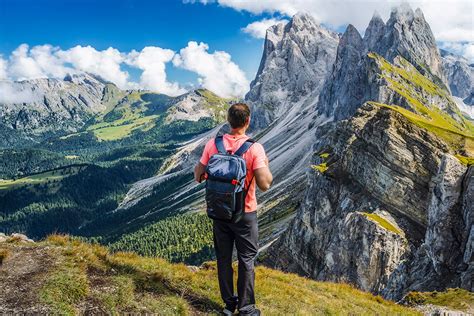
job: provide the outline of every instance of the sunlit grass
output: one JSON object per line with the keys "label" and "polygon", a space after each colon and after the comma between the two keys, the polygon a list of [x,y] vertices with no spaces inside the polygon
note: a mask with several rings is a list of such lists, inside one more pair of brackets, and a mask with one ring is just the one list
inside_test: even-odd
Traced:
{"label": "sunlit grass", "polygon": [[361,213],[365,216],[370,220],[376,223],[380,226],[389,231],[402,236],[402,232],[393,224],[387,219],[379,215],[374,213],[369,213],[363,212]]}
{"label": "sunlit grass", "polygon": [[[101,302],[103,308],[113,314],[128,311],[156,313],[160,315],[193,315],[195,306],[199,306],[201,313],[216,315],[222,306],[219,292],[215,262],[207,262],[197,271],[192,271],[183,264],[172,264],[163,259],[141,257],[135,254],[120,252],[112,254],[101,246],[88,244],[62,236],[53,235],[40,245],[63,248],[61,260],[68,264],[62,264],[60,271],[52,273],[41,292],[45,302],[53,306],[55,311],[67,313],[76,309],[79,301],[90,300]],[[327,282],[319,282],[295,275],[273,270],[259,265],[256,269],[256,297],[258,305],[264,315],[310,315],[329,314],[386,315],[420,315],[417,311],[385,300],[380,297],[356,289],[350,285]],[[101,287],[95,286],[92,278],[108,290],[104,292]],[[100,271],[93,275],[84,271]],[[70,287],[64,287],[70,283]]]}
{"label": "sunlit grass", "polygon": [[[6,190],[16,188],[27,185],[33,185],[40,184],[48,182],[58,181],[70,175],[75,174],[79,171],[79,167],[69,167],[66,169],[62,169],[44,172],[16,179],[0,179],[0,190]],[[61,172],[62,170],[68,170],[63,172]]]}

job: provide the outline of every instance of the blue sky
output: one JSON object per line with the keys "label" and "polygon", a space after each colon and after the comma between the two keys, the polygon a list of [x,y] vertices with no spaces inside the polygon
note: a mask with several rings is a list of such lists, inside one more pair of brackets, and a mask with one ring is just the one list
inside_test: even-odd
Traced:
{"label": "blue sky", "polygon": [[[343,31],[348,23],[354,24],[362,34],[374,11],[378,11],[386,21],[392,7],[402,0],[306,0],[302,1],[288,0],[66,0],[0,0],[0,79],[19,80],[41,77],[60,77],[69,72],[84,71],[97,74],[115,83],[122,88],[142,88],[173,95],[180,94],[194,86],[204,86],[224,96],[242,96],[253,79],[261,58],[264,30],[270,25],[289,18],[298,11],[309,12],[321,23],[337,31]],[[413,8],[421,7],[441,47],[448,49],[474,61],[473,4],[467,0],[406,0]]]}
{"label": "blue sky", "polygon": [[[0,0],[0,54],[7,56],[21,44],[26,43],[31,46],[49,44],[66,49],[78,45],[86,46],[90,45],[99,50],[114,47],[121,51],[139,50],[146,46],[157,46],[171,49],[176,51],[186,46],[189,41],[206,42],[210,51],[219,50],[228,52],[251,81],[258,67],[262,51],[262,39],[256,39],[240,30],[256,19],[256,15],[214,5],[186,4],[178,0],[153,1],[105,0]],[[170,80],[183,82],[196,81],[196,74],[167,65],[167,72]],[[128,69],[136,77],[138,72]]]}

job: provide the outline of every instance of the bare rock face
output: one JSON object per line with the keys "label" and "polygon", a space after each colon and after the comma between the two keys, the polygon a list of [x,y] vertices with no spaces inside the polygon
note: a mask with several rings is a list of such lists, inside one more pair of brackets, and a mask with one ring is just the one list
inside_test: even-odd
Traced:
{"label": "bare rock face", "polygon": [[472,261],[472,216],[468,215],[473,202],[469,186],[472,173],[466,173],[467,168],[451,155],[445,153],[450,151],[444,143],[424,130],[413,125],[404,116],[382,107],[366,104],[351,119],[327,124],[319,128],[316,133],[313,160],[313,168],[308,175],[308,185],[304,200],[295,217],[280,239],[270,247],[266,263],[284,270],[294,271],[315,279],[349,282],[365,290],[380,293],[389,298],[398,300],[409,290],[438,290],[449,286],[470,288],[469,279],[472,275],[472,266],[468,262]]}
{"label": "bare rock face", "polygon": [[430,76],[432,80],[438,78],[442,82],[447,83],[443,71],[440,53],[437,47],[435,39],[430,27],[420,9],[413,10],[408,4],[402,4],[392,10],[390,17],[385,26],[385,33],[381,41],[372,46],[368,46],[368,49],[376,52],[385,57],[390,61],[399,55],[406,59],[418,68],[424,74]]}
{"label": "bare rock face", "polygon": [[445,75],[449,83],[450,88],[453,95],[462,99],[466,105],[474,106],[474,67],[473,65],[469,64],[468,60],[460,56],[455,55],[441,49],[442,62]]}
{"label": "bare rock face", "polygon": [[461,248],[464,254],[462,260],[461,268],[463,271],[461,274],[461,286],[474,292],[474,168],[472,165],[466,174],[463,185],[462,208],[462,212],[464,227],[462,231]]}
{"label": "bare rock face", "polygon": [[263,128],[290,110],[291,104],[297,102],[310,94],[320,90],[326,77],[331,70],[336,54],[336,48],[339,40],[338,35],[320,26],[310,15],[301,13],[295,15],[289,23],[285,25],[281,23],[271,27],[267,31],[261,63],[255,79],[251,84],[250,90],[245,98],[252,106],[254,125],[256,129]]}
{"label": "bare rock face", "polygon": [[453,270],[462,255],[462,250],[460,242],[461,233],[463,228],[462,215],[459,211],[459,206],[461,199],[463,178],[467,168],[461,164],[457,159],[447,154],[443,158],[437,174],[433,177],[432,181],[433,187],[431,191],[431,199],[428,208],[428,223],[425,238],[425,242],[436,272],[441,275],[450,270]]}
{"label": "bare rock face", "polygon": [[390,94],[386,95],[381,94],[379,89],[380,81],[373,69],[371,60],[367,54],[371,52],[376,53],[391,63],[395,63],[402,58],[414,65],[418,71],[442,87],[447,87],[447,82],[442,66],[441,57],[431,30],[422,13],[418,8],[415,12],[407,5],[402,5],[393,9],[389,20],[385,24],[379,15],[375,13],[367,29],[363,39],[353,25],[349,25],[342,37],[337,50],[337,55],[334,68],[321,93],[317,107],[319,113],[337,120],[349,118],[365,101],[376,100],[385,104],[394,97]]}
{"label": "bare rock face", "polygon": [[378,292],[384,288],[393,272],[410,251],[411,245],[419,243],[422,236],[421,230],[428,219],[420,204],[427,208],[430,176],[436,172],[440,161],[441,151],[435,149],[434,144],[443,145],[424,131],[413,126],[400,115],[375,106],[365,105],[351,120],[323,125],[317,132],[313,162],[315,166],[329,166],[327,170],[317,168],[308,175],[309,182],[304,201],[290,227],[272,247],[276,257],[271,258],[269,263],[280,268],[298,272],[316,279],[351,282],[366,290]]}
{"label": "bare rock face", "polygon": [[3,89],[10,92],[13,96],[3,96],[0,111],[0,125],[5,129],[10,130],[9,134],[16,134],[31,138],[49,136],[59,131],[68,132],[75,132],[80,128],[95,114],[105,109],[105,103],[101,101],[115,90],[110,84],[99,78],[86,74],[79,75],[68,75],[63,80],[55,79],[38,79],[16,82],[4,81],[0,82]]}

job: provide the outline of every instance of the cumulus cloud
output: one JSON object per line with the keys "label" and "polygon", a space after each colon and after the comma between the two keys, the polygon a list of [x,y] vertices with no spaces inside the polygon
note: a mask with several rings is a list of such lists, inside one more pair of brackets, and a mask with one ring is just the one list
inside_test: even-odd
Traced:
{"label": "cumulus cloud", "polygon": [[171,83],[167,81],[166,68],[165,69],[166,64],[172,60],[175,55],[175,52],[169,49],[163,49],[159,47],[145,47],[141,52],[133,51],[129,54],[128,64],[143,70],[140,79],[140,86],[146,89],[157,91],[168,95],[175,96],[184,93],[185,89],[181,88],[177,83]]}
{"label": "cumulus cloud", "polygon": [[21,44],[17,49],[12,52],[8,68],[8,72],[11,77],[16,80],[33,79],[47,77],[43,71],[40,66],[36,61],[31,55],[27,44]]}
{"label": "cumulus cloud", "polygon": [[[209,46],[204,43],[189,42],[187,47],[182,49],[178,55],[173,50],[152,46],[146,47],[139,51],[122,52],[112,47],[104,50],[98,50],[91,46],[76,46],[66,50],[48,45],[39,45],[30,48],[27,44],[23,44],[13,51],[7,59],[0,56],[0,78],[14,81],[41,78],[64,78],[67,74],[85,72],[97,75],[123,89],[144,89],[173,96],[185,93],[186,89],[178,83],[167,81],[166,65],[171,63],[178,67],[197,73],[199,77],[199,84],[223,96],[242,96],[248,89],[248,82],[240,68],[231,60],[231,56],[227,53],[222,51],[208,53]],[[141,70],[139,82],[132,81],[124,66]],[[15,94],[13,90],[2,87],[6,94]]]}
{"label": "cumulus cloud", "polygon": [[265,38],[266,32],[267,29],[272,26],[279,23],[286,23],[289,21],[284,19],[279,19],[271,18],[269,19],[263,19],[259,21],[256,21],[247,25],[246,27],[242,28],[243,32],[248,34],[255,38]]}
{"label": "cumulus cloud", "polygon": [[338,1],[316,0],[261,0],[257,1],[235,0],[216,0],[219,5],[236,9],[240,11],[244,10],[256,14],[277,12],[287,16],[291,16],[300,11],[310,13],[320,22],[336,28],[350,23],[357,27],[363,33],[375,9],[386,19],[388,18],[392,7],[407,1],[413,8],[420,7],[423,11],[438,41],[457,41],[474,42],[474,24],[472,16],[474,3],[468,0],[453,0],[449,1],[433,0],[382,0],[378,1],[366,0],[344,0]]}
{"label": "cumulus cloud", "polygon": [[24,90],[18,85],[10,81],[0,81],[0,104],[4,103],[8,104],[9,103],[29,103],[38,100],[41,96],[34,92],[30,90]]}
{"label": "cumulus cloud", "polygon": [[65,51],[60,50],[57,53],[63,63],[69,63],[77,70],[98,75],[107,80],[113,82],[122,89],[129,87],[128,82],[129,75],[128,72],[121,69],[121,64],[126,60],[126,55],[114,48],[110,47],[108,49],[100,51],[90,46],[81,46],[79,45]]}
{"label": "cumulus cloud", "polygon": [[0,80],[3,80],[8,78],[7,71],[7,61],[2,57],[4,56],[0,55]]}
{"label": "cumulus cloud", "polygon": [[203,87],[208,89],[223,97],[242,96],[248,91],[249,83],[242,70],[231,60],[231,56],[227,53],[223,51],[216,51],[212,53],[208,52],[209,46],[204,43],[198,43],[194,41],[189,41],[187,47],[180,50],[179,54],[173,58],[173,64],[178,67],[197,73],[199,77],[199,82]]}

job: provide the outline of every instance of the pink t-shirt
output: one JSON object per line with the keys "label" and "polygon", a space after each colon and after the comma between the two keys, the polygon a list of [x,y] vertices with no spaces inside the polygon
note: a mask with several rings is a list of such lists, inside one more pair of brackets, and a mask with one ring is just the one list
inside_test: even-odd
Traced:
{"label": "pink t-shirt", "polygon": [[[254,143],[247,152],[243,154],[243,158],[246,160],[247,168],[247,174],[245,188],[249,188],[248,191],[245,201],[245,212],[251,212],[257,210],[256,189],[256,183],[254,178],[249,187],[249,183],[254,175],[254,170],[267,166],[266,163],[266,155],[263,146],[258,143]],[[246,135],[236,135],[224,134],[223,137],[224,146],[228,151],[230,150],[233,154],[249,137]],[[218,153],[215,143],[215,139],[210,139],[205,146],[200,162],[206,166],[211,156]]]}

